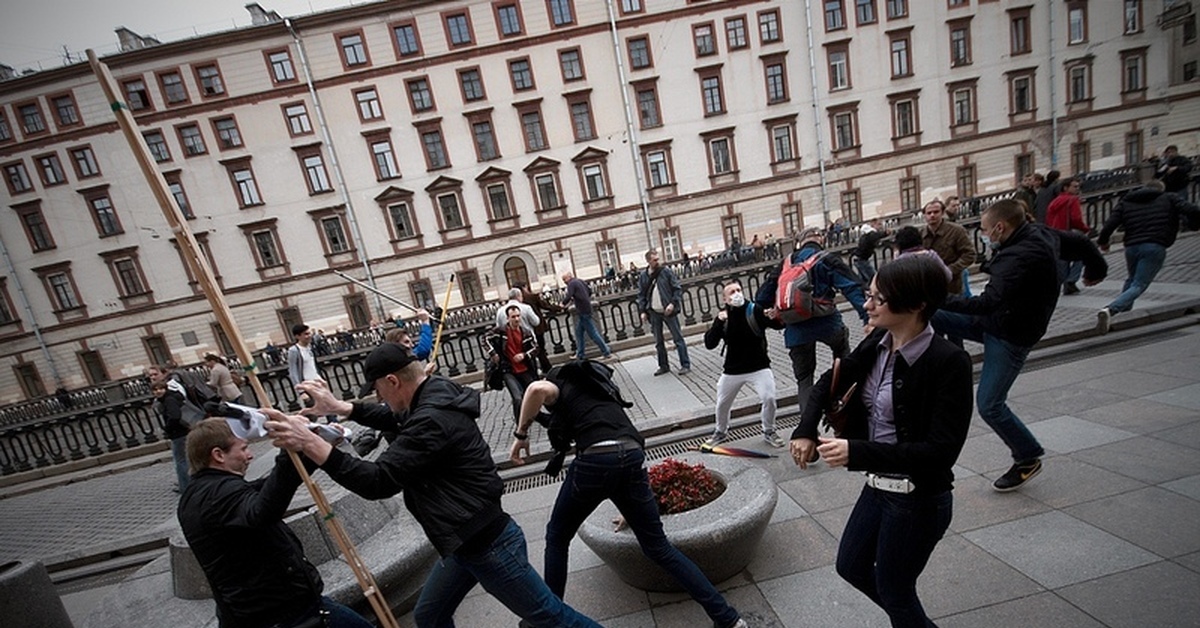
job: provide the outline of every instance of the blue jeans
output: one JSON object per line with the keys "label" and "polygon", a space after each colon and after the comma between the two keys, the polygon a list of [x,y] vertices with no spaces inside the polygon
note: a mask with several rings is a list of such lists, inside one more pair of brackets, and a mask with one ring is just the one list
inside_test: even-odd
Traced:
{"label": "blue jeans", "polygon": [[1083,265],[1081,261],[1069,261],[1061,260],[1058,262],[1059,270],[1059,276],[1063,283],[1068,283],[1073,284],[1079,281],[1082,275]]}
{"label": "blue jeans", "polygon": [[601,351],[602,355],[607,357],[611,353],[608,346],[599,332],[594,323],[592,314],[586,314],[577,313],[575,325],[576,359],[584,360],[585,354],[585,333],[592,338]]}
{"label": "blue jeans", "polygon": [[569,544],[584,521],[606,498],[612,500],[635,535],[644,554],[675,578],[718,626],[729,626],[738,620],[739,613],[730,606],[694,563],[670,543],[664,534],[656,500],[650,487],[647,473],[643,466],[646,458],[640,448],[632,447],[619,452],[578,455],[568,469],[547,525],[544,574],[549,587],[556,595],[563,596],[567,576]]}
{"label": "blue jeans", "polygon": [[[286,625],[292,627],[309,620],[315,616],[318,607],[326,613],[327,621],[324,625],[328,628],[374,628],[372,624],[359,614],[350,608],[333,600],[326,596],[321,596],[318,605],[314,607],[300,619]],[[284,628],[284,624],[278,624],[272,628]]]}
{"label": "blue jeans", "polygon": [[185,490],[190,480],[189,471],[189,466],[187,458],[186,436],[171,439],[171,449],[175,471],[177,478],[178,489],[181,494]]}
{"label": "blue jeans", "polygon": [[690,368],[690,359],[679,321],[679,312],[672,316],[667,316],[649,309],[647,313],[651,327],[651,331],[655,341],[658,366],[663,369],[669,368],[668,357],[662,328],[665,323],[676,346],[681,368]]}
{"label": "blue jeans", "polygon": [[1142,243],[1125,247],[1124,251],[1127,270],[1127,278],[1124,283],[1123,291],[1107,308],[1113,313],[1124,312],[1132,309],[1134,301],[1145,292],[1164,264],[1167,249],[1161,245],[1152,243]]}
{"label": "blue jeans", "polygon": [[937,543],[941,540],[952,518],[952,497],[950,491],[929,495],[900,494],[864,487],[846,525],[839,546],[836,568],[841,577],[868,597],[888,614],[892,626],[922,628],[934,626],[925,613],[916,591],[916,583]]}
{"label": "blue jeans", "polygon": [[519,526],[511,520],[498,538],[481,554],[468,556],[455,554],[443,557],[433,568],[424,584],[414,611],[414,621],[418,627],[454,627],[453,614],[468,592],[478,583],[507,608],[533,626],[541,628],[568,627],[599,628],[599,624],[577,612],[555,595],[528,562],[525,538]]}
{"label": "blue jeans", "polygon": [[855,257],[853,261],[856,270],[862,280],[864,288],[869,288],[876,272],[872,259],[864,259]]}
{"label": "blue jeans", "polygon": [[1020,372],[1031,348],[1019,346],[983,331],[978,317],[938,310],[932,320],[935,331],[982,343],[984,347],[983,365],[976,393],[976,404],[981,417],[1001,438],[1009,448],[1016,462],[1027,462],[1044,456],[1044,449],[1024,424],[1011,410],[1006,403],[1007,395]]}

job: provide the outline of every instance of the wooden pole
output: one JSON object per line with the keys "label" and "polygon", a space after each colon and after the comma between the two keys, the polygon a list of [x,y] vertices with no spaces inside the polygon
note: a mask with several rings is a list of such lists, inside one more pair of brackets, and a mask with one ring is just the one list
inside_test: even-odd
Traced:
{"label": "wooden pole", "polygon": [[434,344],[428,362],[433,363],[436,359],[443,331],[445,327],[445,319],[449,301],[454,282],[455,276],[451,273],[444,298],[442,308],[442,315],[439,324]]}
{"label": "wooden pole", "polygon": [[[202,253],[162,175],[158,170],[132,115],[125,103],[119,98],[115,80],[106,66],[90,48],[87,52],[89,62],[133,154],[180,247],[186,264],[202,288],[218,321],[231,343],[248,376],[249,381],[257,397],[263,405],[269,405],[267,394],[256,374],[255,364],[216,280],[206,257]],[[372,575],[363,562],[344,528],[336,517],[324,493],[307,472],[297,453],[288,451],[289,456],[305,484],[335,541],[345,557],[376,616],[385,628],[400,628]]]}

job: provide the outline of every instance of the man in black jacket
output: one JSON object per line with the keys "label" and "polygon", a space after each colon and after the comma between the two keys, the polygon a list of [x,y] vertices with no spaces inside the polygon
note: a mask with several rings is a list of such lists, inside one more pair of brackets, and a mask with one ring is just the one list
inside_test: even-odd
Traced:
{"label": "man in black jacket", "polygon": [[522,324],[522,310],[516,305],[510,305],[505,308],[506,324],[495,328],[485,333],[482,340],[487,357],[493,368],[500,368],[505,388],[512,398],[514,425],[518,420],[525,389],[539,377],[535,357],[541,351],[535,340],[533,330],[525,328]]}
{"label": "man in black jacket", "polygon": [[1156,180],[1126,194],[1114,209],[1102,228],[1098,242],[1102,251],[1108,252],[1110,239],[1116,228],[1124,227],[1123,243],[1127,274],[1122,293],[1107,306],[1098,311],[1098,332],[1108,333],[1113,315],[1131,310],[1136,299],[1149,287],[1165,261],[1166,251],[1175,241],[1182,219],[1188,229],[1200,229],[1200,208],[1183,200],[1182,196],[1166,192],[1163,181]]}
{"label": "man in black jacket", "polygon": [[1011,469],[993,483],[993,489],[1003,492],[1015,490],[1040,472],[1043,447],[1005,402],[1008,392],[1018,375],[1030,350],[1045,334],[1059,294],[1058,260],[1084,262],[1084,284],[1089,286],[1101,282],[1107,274],[1107,265],[1096,245],[1081,234],[1056,230],[1026,221],[1024,205],[1012,199],[1005,199],[995,203],[982,213],[980,230],[995,252],[989,267],[990,279],[982,294],[968,299],[952,295],[932,319],[935,331],[983,343],[984,359],[976,396],[979,413],[1011,450],[1014,461]]}
{"label": "man in black jacket", "polygon": [[655,341],[658,369],[653,373],[656,377],[670,372],[663,330],[663,324],[667,326],[676,348],[680,362],[679,376],[690,373],[690,361],[685,339],[682,333],[679,318],[682,306],[682,287],[678,278],[672,270],[662,264],[659,253],[652,248],[644,255],[648,264],[639,277],[638,290],[636,304],[643,323],[649,322]]}
{"label": "man in black jacket", "polygon": [[[477,582],[511,611],[536,627],[598,627],[597,623],[578,613],[555,596],[527,561],[524,532],[501,507],[502,482],[477,423],[480,412],[480,393],[442,377],[426,375],[422,364],[403,346],[386,342],[371,352],[364,362],[364,385],[358,394],[361,399],[375,391],[387,405],[338,401],[322,380],[305,381],[297,387],[314,399],[313,414],[334,413],[375,429],[394,429],[398,436],[373,463],[339,451],[308,429],[306,419],[269,410],[267,427],[276,445],[302,454],[319,465],[334,481],[366,499],[383,499],[403,491],[405,503],[441,556],[425,582],[413,614],[418,627],[452,625],[454,611]],[[409,414],[398,422],[397,415],[405,411]]]}
{"label": "man in black jacket", "polygon": [[874,256],[878,245],[888,234],[887,230],[883,228],[881,219],[876,217],[862,227],[862,233],[852,254],[854,266],[860,277],[864,286],[869,286],[875,274]]}
{"label": "man in black jacket", "polygon": [[317,569],[305,558],[303,547],[294,532],[282,521],[301,479],[285,452],[279,452],[270,475],[250,483],[243,477],[253,457],[246,440],[236,436],[225,419],[208,419],[198,423],[187,437],[187,451],[190,464],[196,471],[179,504],[177,514],[184,535],[211,586],[221,628],[252,628],[318,626],[334,628],[370,628],[371,624],[350,609],[322,595],[323,583]]}

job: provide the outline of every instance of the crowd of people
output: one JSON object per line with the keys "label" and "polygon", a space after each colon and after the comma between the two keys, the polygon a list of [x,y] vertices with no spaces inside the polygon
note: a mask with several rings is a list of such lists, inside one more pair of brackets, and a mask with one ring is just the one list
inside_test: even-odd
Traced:
{"label": "crowd of people", "polygon": [[[1126,194],[1099,231],[1099,245],[1081,215],[1078,178],[1032,174],[1013,195],[982,209],[979,230],[991,255],[983,264],[989,279],[978,294],[971,294],[966,270],[978,260],[969,235],[957,222],[959,199],[932,200],[921,209],[922,224],[889,229],[876,219],[860,228],[849,262],[825,249],[829,237],[845,238],[845,229],[809,227],[797,233],[795,247],[749,296],[735,279],[723,283],[721,304],[704,336],[705,349],[724,352],[709,447],[727,442],[732,400],[747,383],[759,397],[763,442],[786,450],[801,471],[818,462],[865,474],[864,484],[844,528],[835,561],[838,574],[885,611],[894,626],[931,626],[915,585],[953,516],[953,467],[963,448],[974,408],[1008,449],[1013,464],[991,484],[995,492],[1017,491],[1041,472],[1044,449],[1006,401],[1031,349],[1044,335],[1059,299],[1102,281],[1109,271],[1104,258],[1115,230],[1122,229],[1129,277],[1121,294],[1097,315],[1102,332],[1147,289],[1181,225],[1200,230],[1200,210],[1170,189],[1169,179],[1191,165],[1168,158],[1161,178]],[[564,298],[556,303],[520,284],[513,287],[480,341],[499,386],[511,396],[514,427],[509,458],[524,465],[534,422],[546,429],[558,465],[567,451],[576,452],[548,516],[543,575],[531,567],[522,529],[501,507],[502,481],[479,426],[480,392],[437,375],[430,351],[433,329],[428,313],[419,312],[418,339],[399,327],[365,358],[359,401],[339,400],[320,376],[311,328],[297,324],[285,358],[289,375],[308,406],[297,414],[263,408],[271,443],[301,456],[308,468],[371,500],[400,494],[440,557],[423,586],[413,614],[418,627],[453,625],[454,611],[476,583],[529,626],[597,626],[565,601],[569,544],[585,519],[606,499],[614,502],[647,556],[664,568],[720,628],[748,625],[703,573],[666,538],[646,471],[645,440],[631,420],[609,363],[618,359],[594,324],[589,286],[566,271]],[[300,478],[281,452],[268,476],[250,483],[244,477],[251,456],[245,437],[223,420],[188,418],[189,383],[165,366],[146,370],[162,409],[179,479],[181,524],[212,587],[223,626],[365,626],[365,619],[322,595],[322,582],[282,517]],[[636,276],[636,310],[654,338],[658,375],[690,375],[691,360],[680,322],[682,288],[679,279],[652,249]],[[797,386],[801,421],[786,440],[776,432],[776,384],[768,353],[769,329],[781,330]],[[310,419],[324,416],[333,421],[348,419],[387,435],[385,451],[370,461],[313,432]],[[555,366],[545,350],[546,315],[564,310],[574,316],[576,345],[572,359]],[[214,394],[235,401],[241,393],[219,355],[206,356]],[[839,294],[849,302],[865,337],[852,349],[844,315],[831,303]],[[977,385],[963,339],[983,345],[983,363]],[[830,348],[835,365],[817,378],[817,344]],[[674,342],[678,365],[673,372],[663,328]],[[893,247],[892,260],[878,265],[882,246]],[[756,257],[768,244],[755,237],[749,248]],[[597,360],[587,360],[589,338],[596,346]]]}

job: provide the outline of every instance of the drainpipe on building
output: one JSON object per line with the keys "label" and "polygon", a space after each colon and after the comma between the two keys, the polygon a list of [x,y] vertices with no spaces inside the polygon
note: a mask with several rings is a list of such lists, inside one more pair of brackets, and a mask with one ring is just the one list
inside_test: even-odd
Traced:
{"label": "drainpipe on building", "polygon": [[1055,24],[1054,19],[1054,2],[1049,2],[1048,7],[1049,17],[1048,21],[1049,29],[1048,43],[1049,47],[1049,59],[1050,103],[1051,130],[1052,134],[1051,147],[1051,169],[1056,169],[1058,162],[1057,156],[1058,134],[1056,75],[1055,76],[1056,59],[1054,43]]}
{"label": "drainpipe on building", "polygon": [[821,126],[820,103],[811,14],[811,0],[805,0],[805,9],[804,13],[810,66],[810,73],[812,88],[812,99],[814,134],[817,143],[819,175],[821,192],[821,200],[822,210],[825,226],[831,225],[828,197],[827,181],[825,167],[825,151]]}
{"label": "drainpipe on building", "polygon": [[63,387],[63,382],[55,362],[44,339],[30,303],[28,299],[2,237],[0,237],[0,253],[3,257],[7,272],[16,287],[17,294],[43,355],[48,365],[56,387]]}
{"label": "drainpipe on building", "polygon": [[614,49],[614,54],[620,85],[631,161],[633,166],[643,218],[648,250],[656,248],[652,234],[651,222],[645,182],[643,175],[639,146],[628,93],[630,88],[624,68],[623,56],[618,33],[615,14],[612,0],[606,0],[611,36]]}
{"label": "drainpipe on building", "polygon": [[[377,288],[369,262],[367,247],[354,211],[334,144],[327,125],[322,105],[317,93],[303,43],[299,37],[290,19],[283,19],[284,24],[292,36],[303,68],[309,93],[313,101],[324,144],[328,149],[330,160],[337,182],[353,237],[360,249],[360,255],[367,283],[373,288]],[[376,313],[380,321],[389,319],[379,293],[372,293],[375,298]]]}

